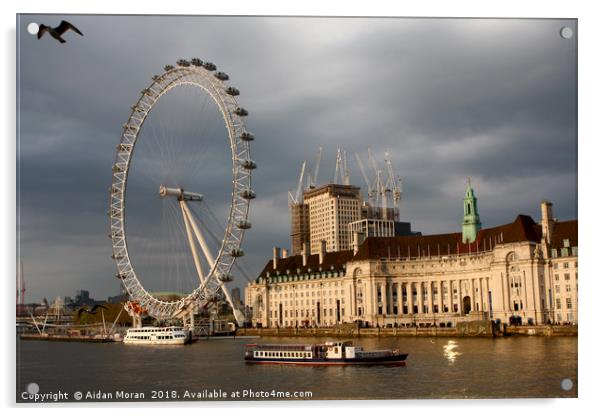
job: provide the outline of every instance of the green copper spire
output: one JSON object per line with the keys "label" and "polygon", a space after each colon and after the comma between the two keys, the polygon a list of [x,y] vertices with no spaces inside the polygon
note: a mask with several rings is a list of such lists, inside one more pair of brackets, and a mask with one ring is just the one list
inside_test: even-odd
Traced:
{"label": "green copper spire", "polygon": [[468,177],[468,186],[465,193],[464,200],[464,215],[462,225],[462,241],[465,243],[471,243],[475,241],[479,230],[481,229],[481,224],[478,212],[477,203],[477,199],[471,186],[471,181]]}

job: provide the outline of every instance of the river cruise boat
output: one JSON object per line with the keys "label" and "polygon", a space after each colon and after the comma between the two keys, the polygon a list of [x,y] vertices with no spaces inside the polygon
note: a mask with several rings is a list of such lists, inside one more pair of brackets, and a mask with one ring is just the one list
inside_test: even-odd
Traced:
{"label": "river cruise boat", "polygon": [[342,342],[328,342],[321,344],[246,344],[245,349],[245,363],[262,364],[283,364],[306,365],[387,365],[404,366],[408,354],[402,353],[398,349],[390,350],[365,351],[362,347],[353,345],[351,341]]}
{"label": "river cruise boat", "polygon": [[123,344],[137,344],[160,345],[181,345],[188,342],[188,338],[186,332],[180,327],[171,326],[169,327],[152,327],[132,328],[128,329],[127,333],[123,340]]}

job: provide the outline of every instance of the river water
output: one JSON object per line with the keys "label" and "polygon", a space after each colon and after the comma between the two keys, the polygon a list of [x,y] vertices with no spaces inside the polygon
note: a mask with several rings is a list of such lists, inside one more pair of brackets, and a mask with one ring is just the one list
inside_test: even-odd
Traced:
{"label": "river water", "polygon": [[82,392],[82,401],[163,400],[167,399],[190,400],[274,400],[289,397],[311,396],[312,400],[327,399],[373,399],[577,397],[577,337],[514,337],[494,339],[468,338],[360,338],[353,341],[367,349],[398,348],[409,354],[406,367],[363,366],[319,367],[245,364],[243,357],[244,344],[249,342],[276,343],[309,343],[325,341],[317,338],[281,338],[205,340],[186,346],[134,346],[117,343],[101,344],[36,341],[17,341],[17,401],[30,401],[25,392],[53,393],[64,392],[59,401],[72,401],[75,392]]}

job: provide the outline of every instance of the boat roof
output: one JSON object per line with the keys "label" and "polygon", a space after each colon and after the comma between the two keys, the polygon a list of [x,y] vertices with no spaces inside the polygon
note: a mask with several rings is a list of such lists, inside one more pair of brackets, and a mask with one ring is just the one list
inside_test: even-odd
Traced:
{"label": "boat roof", "polygon": [[263,348],[310,348],[316,346],[341,346],[352,345],[352,341],[329,341],[322,343],[318,343],[312,344],[308,343],[304,344],[294,344],[290,343],[282,344],[246,344],[246,347]]}
{"label": "boat roof", "polygon": [[263,348],[268,349],[287,348],[285,349],[296,348],[302,348],[300,349],[312,348],[314,344],[248,344],[246,346],[248,347],[252,347],[261,349]]}
{"label": "boat roof", "polygon": [[184,329],[180,326],[143,326],[145,327],[140,327],[136,328],[136,327],[129,328],[129,329],[136,330],[162,330],[169,329],[176,330],[180,330]]}

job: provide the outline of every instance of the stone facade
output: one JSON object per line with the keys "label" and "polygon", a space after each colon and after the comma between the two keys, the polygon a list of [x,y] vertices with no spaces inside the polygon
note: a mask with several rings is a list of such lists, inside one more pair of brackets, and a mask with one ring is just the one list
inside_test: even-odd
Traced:
{"label": "stone facade", "polygon": [[538,225],[528,216],[519,215],[514,222],[493,228],[478,230],[473,243],[464,243],[462,233],[384,238],[372,237],[348,250],[310,255],[305,250],[302,255],[270,260],[257,279],[246,288],[245,301],[253,312],[253,326],[272,327],[328,326],[358,321],[368,326],[454,326],[459,322],[483,320],[499,320],[505,323],[577,323],[577,221],[558,222],[551,217],[551,203],[543,202],[542,207],[542,222]]}

